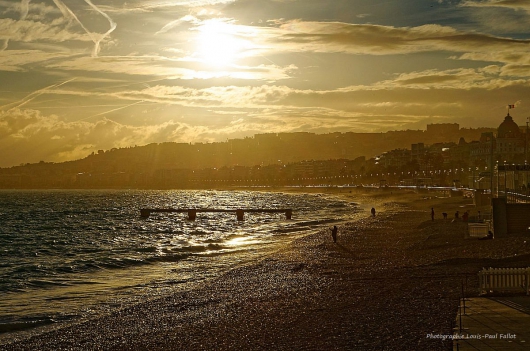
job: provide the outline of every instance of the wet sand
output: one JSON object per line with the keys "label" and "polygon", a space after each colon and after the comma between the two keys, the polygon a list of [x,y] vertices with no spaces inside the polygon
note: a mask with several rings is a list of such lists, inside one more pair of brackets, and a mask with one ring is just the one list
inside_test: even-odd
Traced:
{"label": "wet sand", "polygon": [[[448,212],[450,219],[456,210],[476,212],[469,199],[447,198],[402,192],[389,196],[388,192],[352,193],[331,190],[354,201],[361,201],[368,209],[361,220],[339,225],[338,243],[333,243],[329,229],[325,227],[318,233],[294,240],[270,256],[258,258],[255,263],[231,270],[221,277],[167,297],[132,306],[98,318],[44,333],[0,347],[4,350],[452,350],[452,341],[427,338],[427,334],[451,334],[464,283],[467,296],[477,296],[478,285],[477,272],[483,267],[495,266],[526,267],[530,259],[530,238],[526,235],[490,240],[464,239],[466,223],[442,219],[441,212]],[[370,216],[369,210],[373,205],[378,211],[375,218]],[[431,222],[430,207],[435,207],[436,220]]]}

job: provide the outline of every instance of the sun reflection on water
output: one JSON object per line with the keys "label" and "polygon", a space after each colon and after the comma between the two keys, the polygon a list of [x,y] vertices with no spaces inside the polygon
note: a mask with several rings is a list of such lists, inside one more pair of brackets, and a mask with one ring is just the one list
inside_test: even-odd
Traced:
{"label": "sun reflection on water", "polygon": [[247,245],[258,244],[262,242],[256,239],[257,238],[247,237],[237,237],[229,240],[226,243],[227,246],[233,246],[231,247],[238,246],[242,246]]}

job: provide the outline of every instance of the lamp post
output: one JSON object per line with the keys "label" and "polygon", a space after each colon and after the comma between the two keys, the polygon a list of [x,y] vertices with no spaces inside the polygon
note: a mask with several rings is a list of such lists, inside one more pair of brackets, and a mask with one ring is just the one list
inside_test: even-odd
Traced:
{"label": "lamp post", "polygon": [[499,177],[500,173],[499,172],[498,161],[496,162],[497,164],[497,188],[496,186],[497,193],[497,197],[499,197],[499,191],[500,185],[499,181],[500,175]]}
{"label": "lamp post", "polygon": [[506,200],[507,202],[507,174],[506,160],[505,160],[503,165],[504,171],[504,197]]}
{"label": "lamp post", "polygon": [[490,194],[492,200],[493,198],[493,154],[494,150],[493,149],[493,132],[491,132],[489,133],[490,145],[490,162],[489,166],[490,176]]}
{"label": "lamp post", "polygon": [[529,186],[528,179],[528,168],[527,170],[528,164],[528,124],[530,121],[530,117],[526,117],[526,131],[525,135],[524,152],[524,166],[525,164],[524,171],[524,185],[526,189],[525,194],[525,196],[528,192],[528,184]]}
{"label": "lamp post", "polygon": [[524,152],[524,163],[525,165],[528,164],[528,122],[530,122],[530,117],[526,117],[526,131],[525,135]]}

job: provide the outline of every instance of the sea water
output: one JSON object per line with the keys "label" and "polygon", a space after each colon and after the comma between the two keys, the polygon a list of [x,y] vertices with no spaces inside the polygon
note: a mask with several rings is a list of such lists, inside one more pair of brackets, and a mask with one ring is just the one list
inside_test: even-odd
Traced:
{"label": "sea water", "polygon": [[[320,229],[334,222],[347,219],[360,210],[356,204],[331,195],[253,191],[171,191],[129,190],[0,190],[0,343],[26,330],[45,325],[62,323],[107,312],[115,308],[170,293],[218,275],[230,268],[257,260],[286,240]],[[245,213],[243,221],[237,221],[234,213],[197,213],[196,221],[189,220],[186,213],[156,213],[147,218],[140,217],[140,208],[205,208],[226,209],[249,208],[292,208],[292,220],[287,220],[284,213]]]}

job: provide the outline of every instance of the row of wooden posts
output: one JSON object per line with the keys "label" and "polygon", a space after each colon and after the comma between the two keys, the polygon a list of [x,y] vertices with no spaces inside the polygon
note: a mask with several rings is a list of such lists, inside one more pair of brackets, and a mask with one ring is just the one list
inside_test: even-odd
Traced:
{"label": "row of wooden posts", "polygon": [[235,213],[238,221],[244,221],[244,214],[247,212],[276,213],[285,213],[286,219],[292,219],[292,209],[234,209],[236,210],[228,209],[192,209],[156,208],[144,208],[140,209],[140,213],[141,217],[145,218],[149,217],[151,213],[188,213],[188,220],[195,220],[198,212],[212,212]]}

